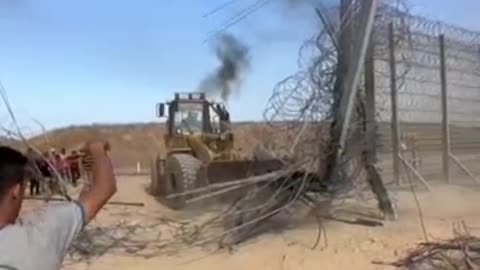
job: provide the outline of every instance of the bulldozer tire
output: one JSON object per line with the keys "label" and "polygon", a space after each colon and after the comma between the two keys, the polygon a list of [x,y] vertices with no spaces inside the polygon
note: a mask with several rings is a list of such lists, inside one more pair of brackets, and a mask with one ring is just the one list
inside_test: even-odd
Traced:
{"label": "bulldozer tire", "polygon": [[[174,154],[167,158],[165,166],[165,173],[164,184],[166,191],[164,196],[179,194],[193,189],[197,187],[199,177],[199,173],[202,165],[201,161],[188,154]],[[187,200],[193,196],[191,195],[181,195],[171,198],[166,198],[165,204],[171,208],[177,210],[184,208]]]}

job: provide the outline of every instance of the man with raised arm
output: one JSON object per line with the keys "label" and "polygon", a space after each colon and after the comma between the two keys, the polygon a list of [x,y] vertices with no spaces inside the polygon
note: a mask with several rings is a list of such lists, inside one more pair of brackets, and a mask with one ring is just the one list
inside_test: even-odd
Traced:
{"label": "man with raised arm", "polygon": [[37,270],[49,270],[60,269],[67,250],[72,242],[85,225],[89,223],[116,192],[116,182],[108,152],[108,146],[102,142],[89,143],[85,148],[87,154],[93,158],[93,184],[91,188],[81,194],[77,201],[54,204],[49,204],[46,208],[38,210],[24,217],[18,217],[23,202],[28,159],[21,153],[8,147],[0,147],[0,269]]}

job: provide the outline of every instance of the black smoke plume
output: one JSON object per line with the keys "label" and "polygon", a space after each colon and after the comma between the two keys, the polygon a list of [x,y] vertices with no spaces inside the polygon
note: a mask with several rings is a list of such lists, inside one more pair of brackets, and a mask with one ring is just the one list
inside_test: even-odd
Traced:
{"label": "black smoke plume", "polygon": [[241,82],[242,76],[246,70],[250,67],[249,48],[231,34],[223,34],[215,41],[215,52],[217,57],[220,62],[220,66],[212,73],[207,76],[200,84],[199,90],[203,92],[209,93],[215,96],[220,96],[223,101],[227,102],[233,93],[239,90]]}

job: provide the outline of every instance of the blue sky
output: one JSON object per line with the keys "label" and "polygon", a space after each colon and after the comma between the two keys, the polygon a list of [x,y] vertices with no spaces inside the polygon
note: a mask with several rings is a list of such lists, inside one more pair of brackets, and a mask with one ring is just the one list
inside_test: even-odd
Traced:
{"label": "blue sky", "polygon": [[[155,121],[155,103],[170,98],[175,91],[195,90],[200,82],[218,63],[210,47],[203,42],[210,32],[224,25],[227,19],[255,0],[238,0],[228,8],[207,18],[201,17],[204,13],[221,4],[227,0],[178,0],[174,1],[156,0],[90,0],[76,1],[54,0],[0,0],[0,76],[16,113],[24,125],[32,125],[31,117],[39,120],[48,128],[74,124]],[[311,11],[301,6],[292,10],[291,6],[280,4],[283,0],[274,0],[264,8],[233,27],[231,31],[250,46],[252,64],[242,88],[229,105],[233,118],[237,120],[260,120],[264,107],[275,83],[296,70],[298,48],[304,39],[310,36],[318,25]],[[480,31],[480,22],[477,14],[480,9],[480,0],[412,0],[417,13]],[[6,115],[0,115],[0,121],[6,119]]]}

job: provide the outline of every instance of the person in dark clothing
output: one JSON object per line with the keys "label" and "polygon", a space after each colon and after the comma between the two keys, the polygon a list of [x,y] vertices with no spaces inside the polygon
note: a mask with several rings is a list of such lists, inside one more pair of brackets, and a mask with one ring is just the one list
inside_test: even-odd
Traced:
{"label": "person in dark clothing", "polygon": [[36,195],[40,195],[40,181],[37,175],[35,174],[34,174],[30,176],[30,195],[32,196]]}
{"label": "person in dark clothing", "polygon": [[53,173],[47,160],[50,160],[50,153],[46,152],[42,154],[44,156],[39,160],[37,162],[37,167],[39,168],[40,172],[40,181],[42,192],[47,192],[48,190],[48,184],[53,176]]}
{"label": "person in dark clothing", "polygon": [[28,148],[26,156],[28,160],[28,164],[26,172],[29,179],[30,185],[30,195],[32,196],[41,194],[40,193],[40,174],[38,166],[39,157],[32,148]]}
{"label": "person in dark clothing", "polygon": [[[51,178],[52,176],[52,172],[50,167],[46,159],[43,160],[39,161],[39,168],[44,179],[45,178]],[[50,154],[46,153],[44,154],[45,158],[48,158]]]}

